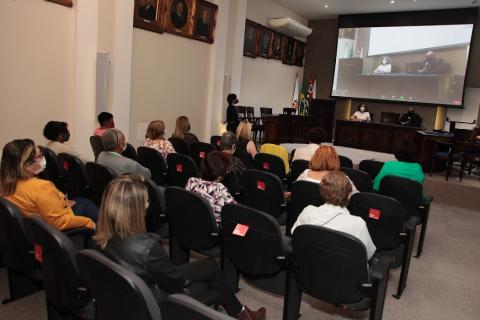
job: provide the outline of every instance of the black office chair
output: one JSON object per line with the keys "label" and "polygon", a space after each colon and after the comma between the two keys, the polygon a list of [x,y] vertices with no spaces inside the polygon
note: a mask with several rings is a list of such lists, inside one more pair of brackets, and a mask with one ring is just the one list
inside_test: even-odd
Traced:
{"label": "black office chair", "polygon": [[305,160],[296,160],[292,162],[291,169],[289,174],[289,178],[290,184],[293,184],[297,179],[309,166],[309,161]]}
{"label": "black office chair", "polygon": [[145,178],[145,182],[147,186],[148,190],[149,201],[149,205],[146,210],[145,216],[145,220],[147,232],[158,233],[164,239],[168,238],[168,220],[166,214],[166,210],[165,206],[161,202],[160,198],[162,197],[161,192],[159,188],[153,180]]}
{"label": "black office chair", "polygon": [[126,149],[122,152],[122,156],[129,158],[135,161],[138,161],[138,156],[136,151],[134,147],[130,143],[126,143]]}
{"label": "black office chair", "polygon": [[286,115],[294,115],[297,111],[297,109],[293,108],[283,108],[283,114]]}
{"label": "black office chair", "polygon": [[216,311],[210,308],[188,296],[181,294],[174,294],[169,296],[161,305],[162,319],[181,319],[204,320],[234,320],[230,316]]}
{"label": "black office chair", "polygon": [[40,175],[41,178],[48,180],[54,183],[57,188],[61,191],[65,193],[66,189],[65,180],[63,175],[63,171],[60,165],[57,155],[51,149],[42,146],[38,146],[45,158],[47,163],[46,168]]}
{"label": "black office chair", "polygon": [[228,190],[230,194],[234,197],[236,201],[241,201],[241,187],[240,180],[235,170],[233,170],[228,173],[224,177],[221,182]]}
{"label": "black office chair", "polygon": [[393,297],[400,298],[406,286],[415,235],[417,219],[416,217],[411,217],[407,220],[404,212],[403,205],[396,199],[372,193],[365,193],[361,192],[353,195],[350,200],[348,208],[351,214],[361,217],[366,223],[370,235],[376,247],[376,252],[374,257],[390,256],[393,258],[392,267],[397,267],[401,266],[401,271],[397,289],[397,293]]}
{"label": "black office chair", "polygon": [[235,156],[239,158],[244,164],[247,169],[253,169],[254,167],[253,161],[249,154],[243,150],[241,150],[237,148],[234,153],[233,156]]}
{"label": "black office chair", "polygon": [[72,199],[78,196],[89,198],[93,197],[90,185],[88,179],[86,171],[85,166],[80,159],[72,155],[65,153],[60,153],[58,156],[59,162],[63,169],[63,173],[66,181],[66,187],[68,196]]}
{"label": "black office chair", "polygon": [[242,277],[256,286],[273,293],[285,296],[286,272],[288,266],[287,256],[291,250],[290,245],[291,239],[282,235],[277,221],[268,214],[242,205],[225,205],[222,210],[222,230],[224,237],[223,268],[226,279],[234,292],[238,287],[239,273]]}
{"label": "black office chair", "polygon": [[286,224],[286,204],[283,185],[279,177],[269,172],[261,171],[253,169],[250,169],[245,171],[243,178],[243,204],[269,214],[275,218],[281,226]]}
{"label": "black office chair", "polygon": [[204,198],[197,194],[178,187],[170,187],[165,190],[166,208],[170,231],[170,240],[169,242],[170,258],[177,266],[188,262],[191,250],[213,257],[220,257],[219,232],[217,224],[210,205]]}
{"label": "black office chair", "polygon": [[272,115],[272,113],[273,109],[271,108],[261,107],[260,110],[261,116],[265,116]]}
{"label": "black office chair", "polygon": [[172,137],[168,139],[172,144],[176,152],[184,155],[190,156],[190,148],[188,144],[183,139],[179,138]]}
{"label": "black office chair", "polygon": [[351,159],[345,156],[339,155],[340,165],[341,167],[346,168],[353,168],[353,163]]}
{"label": "black office chair", "polygon": [[168,185],[167,169],[167,165],[163,157],[159,151],[153,148],[141,146],[137,148],[138,162],[143,166],[149,169],[151,173],[151,178],[157,185],[161,185],[165,186]]}
{"label": "black office chair", "polygon": [[102,141],[102,138],[99,136],[97,136],[93,135],[95,136],[90,136],[90,143],[92,148],[93,154],[94,152],[95,161],[97,160],[98,156],[104,149]]}
{"label": "black office chair", "polygon": [[297,181],[293,183],[291,191],[291,200],[288,206],[288,211],[286,229],[286,235],[289,236],[291,235],[291,229],[296,221],[298,217],[305,207],[309,205],[318,206],[322,205],[324,202],[320,195],[319,184],[314,182],[306,181]]}
{"label": "black office chair", "polygon": [[177,153],[172,153],[167,155],[167,168],[169,184],[172,186],[176,186],[184,188],[190,177],[198,177],[200,174],[197,166],[194,160],[189,156]]}
{"label": "black office chair", "polygon": [[211,145],[217,150],[221,150],[221,136],[216,135],[212,135],[214,136],[211,136],[210,141]]}
{"label": "black office chair", "polygon": [[23,215],[14,204],[0,196],[0,253],[3,259],[3,262],[7,269],[7,276],[9,292],[9,298],[2,301],[3,305],[42,290],[42,276],[37,262],[35,258],[34,246],[26,234],[23,223]]}
{"label": "black office chair", "polygon": [[191,143],[190,149],[192,158],[194,159],[198,167],[200,167],[200,165],[203,159],[205,159],[208,153],[215,150],[214,146],[210,144],[202,142]]}
{"label": "black office chair", "polygon": [[369,174],[363,171],[349,168],[342,167],[340,170],[344,172],[349,178],[355,186],[359,192],[371,192],[372,188],[372,179],[371,179]]}
{"label": "black office chair", "polygon": [[407,219],[411,217],[419,217],[418,224],[421,224],[421,231],[417,249],[416,258],[420,257],[422,252],[427,228],[431,201],[433,201],[432,196],[423,196],[423,186],[419,183],[413,180],[395,176],[385,176],[380,183],[380,189],[379,193],[396,199],[403,204]]}
{"label": "black office chair", "polygon": [[382,318],[389,271],[390,259],[383,257],[369,269],[368,266],[365,246],[356,238],[345,233],[314,225],[303,225],[294,230],[292,241],[293,245],[294,278],[289,281],[290,286],[286,303],[286,319],[291,320],[298,318],[302,291],[315,298],[346,309],[355,310],[366,310],[370,308],[370,320],[378,320]]}
{"label": "black office chair", "polygon": [[399,113],[389,112],[381,112],[381,123],[385,123],[396,124],[398,123],[400,118],[400,114]]}
{"label": "black office chair", "polygon": [[359,164],[359,170],[363,171],[369,174],[370,177],[372,181],[374,180],[382,168],[384,163],[379,161],[371,160],[362,160]]}
{"label": "black office chair", "polygon": [[93,194],[93,201],[100,207],[101,200],[105,189],[110,182],[117,176],[115,172],[110,168],[101,164],[93,162],[87,162],[85,167],[90,184]]}
{"label": "black office chair", "polygon": [[239,118],[242,119],[246,118],[246,113],[247,107],[245,106],[236,106],[237,111],[238,115]]}
{"label": "black office chair", "polygon": [[93,305],[90,294],[84,283],[80,278],[77,270],[76,261],[76,257],[77,249],[71,240],[65,234],[48,224],[38,216],[30,216],[24,220],[25,228],[35,246],[36,258],[40,262],[43,279],[43,284],[47,301],[47,313],[49,319],[70,319],[73,317],[83,319],[95,319],[95,314]]}
{"label": "black office chair", "polygon": [[286,177],[286,173],[285,164],[283,160],[279,157],[271,154],[263,153],[257,153],[254,159],[254,168],[258,170],[265,171],[272,173],[278,176],[283,181]]}

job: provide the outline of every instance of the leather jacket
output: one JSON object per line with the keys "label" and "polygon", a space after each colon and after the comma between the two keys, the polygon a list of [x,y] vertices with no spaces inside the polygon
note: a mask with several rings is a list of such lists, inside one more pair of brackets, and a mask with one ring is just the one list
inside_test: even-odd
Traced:
{"label": "leather jacket", "polygon": [[166,296],[171,293],[180,293],[188,283],[181,270],[174,265],[163,248],[161,243],[161,239],[158,235],[149,233],[145,233],[135,235],[122,239],[115,237],[108,242],[103,252],[108,257],[124,267],[132,271],[146,282],[147,286],[151,289],[158,303],[164,300]]}

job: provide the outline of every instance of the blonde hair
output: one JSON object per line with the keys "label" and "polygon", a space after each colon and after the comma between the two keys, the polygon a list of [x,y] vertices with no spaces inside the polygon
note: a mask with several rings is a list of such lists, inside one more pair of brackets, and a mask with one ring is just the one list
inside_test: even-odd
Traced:
{"label": "blonde hair", "polygon": [[146,134],[146,138],[152,139],[153,140],[162,139],[164,138],[165,130],[165,125],[164,121],[160,120],[151,121],[147,128]]}
{"label": "blonde hair", "polygon": [[27,170],[27,166],[34,161],[34,159],[36,152],[36,147],[33,141],[29,139],[17,139],[19,140],[14,140],[6,144],[3,149],[0,167],[0,196],[8,196],[15,193],[17,182],[21,179],[28,179],[30,175]]}
{"label": "blonde hair", "polygon": [[316,171],[332,171],[340,169],[340,161],[334,147],[326,145],[322,145],[318,147],[315,153],[312,157],[309,163],[309,169]]}
{"label": "blonde hair", "polygon": [[252,140],[252,124],[249,122],[245,120],[242,120],[237,128],[236,135],[238,139],[242,138],[248,140]]}
{"label": "blonde hair", "polygon": [[107,185],[103,195],[99,215],[99,220],[97,226],[97,231],[94,239],[101,248],[105,248],[109,240],[116,236],[123,239],[129,236],[146,232],[145,217],[145,211],[147,207],[148,199],[148,189],[142,177],[130,174],[117,177]]}
{"label": "blonde hair", "polygon": [[187,134],[190,130],[190,124],[189,119],[185,116],[179,116],[176,120],[176,124],[174,132],[172,136],[176,138],[184,139],[186,132]]}

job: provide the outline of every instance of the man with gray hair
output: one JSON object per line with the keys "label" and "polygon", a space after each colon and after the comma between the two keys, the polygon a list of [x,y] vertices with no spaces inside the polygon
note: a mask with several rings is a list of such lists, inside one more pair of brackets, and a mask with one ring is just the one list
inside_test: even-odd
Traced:
{"label": "man with gray hair", "polygon": [[105,149],[99,155],[96,162],[110,168],[118,175],[121,175],[125,173],[131,173],[143,176],[147,178],[152,177],[149,169],[144,167],[137,162],[122,155],[122,153],[126,148],[127,144],[126,143],[124,134],[118,129],[113,128],[105,131],[102,136],[102,143]]}
{"label": "man with gray hair", "polygon": [[242,175],[247,168],[246,167],[242,160],[236,156],[234,156],[236,149],[237,138],[235,134],[231,131],[227,131],[221,135],[221,147],[223,152],[228,154],[231,155],[232,165],[232,169],[236,171],[238,175]]}

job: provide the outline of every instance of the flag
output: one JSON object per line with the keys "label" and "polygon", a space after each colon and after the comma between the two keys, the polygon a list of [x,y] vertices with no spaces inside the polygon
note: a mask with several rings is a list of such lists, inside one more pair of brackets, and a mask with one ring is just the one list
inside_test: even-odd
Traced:
{"label": "flag", "polygon": [[305,79],[302,87],[302,91],[300,95],[300,103],[298,115],[306,115],[304,111],[308,109],[308,102],[307,98],[308,92],[308,84]]}
{"label": "flag", "polygon": [[299,105],[298,101],[299,93],[299,85],[298,81],[299,81],[298,77],[298,73],[297,73],[295,82],[294,86],[294,90],[292,100],[292,108],[298,109]]}

